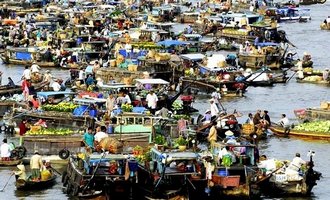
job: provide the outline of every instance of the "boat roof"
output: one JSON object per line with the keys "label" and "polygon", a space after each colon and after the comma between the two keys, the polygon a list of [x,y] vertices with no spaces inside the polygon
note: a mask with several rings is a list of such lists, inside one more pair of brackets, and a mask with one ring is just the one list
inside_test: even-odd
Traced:
{"label": "boat roof", "polygon": [[123,83],[115,83],[113,84],[103,84],[100,88],[103,90],[114,90],[124,88],[134,88],[137,86],[131,85],[127,85]]}
{"label": "boat roof", "polygon": [[47,91],[45,92],[37,92],[37,96],[41,96],[45,97],[59,95],[72,95],[76,94],[75,92],[65,91],[57,91],[59,92],[51,91]]}
{"label": "boat roof", "polygon": [[[171,163],[174,160],[194,160],[199,157],[199,155],[198,153],[190,152],[166,152],[166,155],[169,157],[171,157]],[[164,157],[163,154],[163,152],[161,152],[154,148],[151,149],[152,153],[156,154],[160,158]]]}
{"label": "boat roof", "polygon": [[199,34],[198,34],[183,34],[184,37],[191,38],[199,38],[203,36]]}
{"label": "boat roof", "polygon": [[87,105],[93,104],[96,103],[105,103],[106,101],[106,99],[102,98],[84,97],[86,98],[74,98],[73,101],[74,102],[78,104]]}
{"label": "boat roof", "polygon": [[205,55],[198,53],[194,54],[183,54],[179,56],[182,58],[188,60],[194,60],[192,61],[202,60],[205,56]]}
{"label": "boat roof", "polygon": [[136,82],[143,84],[162,84],[166,85],[170,83],[169,82],[162,79],[135,79]]}
{"label": "boat roof", "polygon": [[106,159],[115,160],[124,159],[128,158],[128,155],[118,154],[108,154],[104,156],[101,155],[103,154],[92,154],[89,156],[90,160],[100,160],[101,158]]}

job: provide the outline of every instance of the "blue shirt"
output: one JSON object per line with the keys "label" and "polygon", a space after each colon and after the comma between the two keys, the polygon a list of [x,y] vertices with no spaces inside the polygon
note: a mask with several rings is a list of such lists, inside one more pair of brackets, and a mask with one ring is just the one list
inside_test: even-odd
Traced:
{"label": "blue shirt", "polygon": [[87,132],[84,134],[84,135],[83,139],[88,146],[93,148],[94,146],[94,135]]}

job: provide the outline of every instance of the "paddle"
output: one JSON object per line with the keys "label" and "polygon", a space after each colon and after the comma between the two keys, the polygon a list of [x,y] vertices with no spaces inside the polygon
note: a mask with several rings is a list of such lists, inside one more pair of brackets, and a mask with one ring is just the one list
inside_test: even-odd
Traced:
{"label": "paddle", "polygon": [[61,176],[62,174],[57,170],[51,166],[50,166],[52,170],[53,170]]}
{"label": "paddle", "polygon": [[14,174],[11,174],[11,175],[4,186],[0,191],[1,192],[3,192],[5,188],[8,184],[11,178]]}

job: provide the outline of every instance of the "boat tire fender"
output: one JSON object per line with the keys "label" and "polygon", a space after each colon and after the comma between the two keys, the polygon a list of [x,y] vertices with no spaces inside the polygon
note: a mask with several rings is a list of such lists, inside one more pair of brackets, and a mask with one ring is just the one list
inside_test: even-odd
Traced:
{"label": "boat tire fender", "polygon": [[18,152],[19,159],[23,158],[26,154],[27,151],[25,147],[23,146],[18,146],[20,147],[16,147],[16,148]]}
{"label": "boat tire fender", "polygon": [[70,155],[70,151],[66,149],[62,149],[59,153],[59,157],[62,159],[67,159],[69,156]]}

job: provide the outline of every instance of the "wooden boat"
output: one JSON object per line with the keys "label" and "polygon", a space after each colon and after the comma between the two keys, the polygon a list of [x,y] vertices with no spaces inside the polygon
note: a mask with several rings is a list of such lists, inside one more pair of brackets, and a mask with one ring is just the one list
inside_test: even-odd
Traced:
{"label": "wooden boat", "polygon": [[[211,189],[211,196],[218,197],[220,194],[223,197],[239,199],[256,199],[260,198],[261,192],[252,177],[256,176],[256,169],[257,169],[255,153],[256,146],[251,144],[239,144],[237,145],[221,143],[214,143],[211,148],[213,148],[216,152],[220,152],[224,148],[230,147],[236,149],[244,148],[246,152],[237,157],[235,154],[236,162],[233,162],[232,158],[227,158],[230,159],[230,163],[225,162],[227,154],[222,157],[222,162],[220,164],[216,164],[214,172],[212,176],[212,181],[214,185]],[[214,160],[219,160],[218,155],[212,155],[215,156]],[[229,164],[229,166],[225,166],[224,167],[225,163]]]}
{"label": "wooden boat", "polygon": [[51,178],[47,180],[43,181],[42,180],[38,181],[32,181],[30,176],[26,181],[21,179],[16,180],[16,184],[15,184],[17,189],[20,190],[40,190],[53,186],[56,182],[57,175],[53,173]]}
{"label": "wooden boat", "polygon": [[327,24],[323,22],[320,26],[321,30],[330,30],[330,25],[327,25]]}
{"label": "wooden boat", "polygon": [[[138,187],[137,199],[150,199],[154,200],[159,199],[169,200],[180,199],[206,199],[207,194],[201,191],[205,189],[207,182],[199,173],[202,168],[201,164],[197,162],[199,156],[195,152],[187,150],[182,152],[173,150],[165,152],[169,156],[164,159],[163,156],[164,152],[155,148],[151,148],[150,153],[151,159],[145,162],[140,162],[138,168],[138,182],[143,184],[139,184]],[[171,165],[176,162],[176,165]]]}
{"label": "wooden boat", "polygon": [[319,4],[323,4],[327,1],[325,0],[300,0],[299,3],[301,5],[306,5]]}
{"label": "wooden boat", "polygon": [[[309,76],[303,79],[296,78],[297,83],[306,83],[317,84],[326,85],[330,85],[330,82],[329,81],[325,81],[321,79],[323,78],[320,76]],[[316,79],[312,77],[317,77]]]}
{"label": "wooden boat", "polygon": [[263,194],[267,196],[274,197],[280,197],[282,198],[286,196],[293,196],[297,197],[301,196],[303,197],[310,196],[313,188],[318,183],[316,183],[322,175],[321,173],[313,169],[314,165],[313,159],[312,159],[314,152],[309,152],[310,156],[310,159],[306,166],[307,169],[299,171],[299,175],[298,173],[297,176],[288,176],[287,174],[279,173],[275,172],[282,168],[279,168],[260,180],[258,183],[258,185]]}
{"label": "wooden boat", "polygon": [[[50,62],[46,61],[41,58],[42,56],[39,48],[38,47],[28,48],[23,48],[19,47],[21,48],[7,48],[3,54],[0,54],[0,59],[6,64],[26,65],[27,65],[31,66],[34,61],[41,67],[59,67],[58,63],[54,62]],[[35,58],[36,60],[32,59]]]}
{"label": "wooden boat", "polygon": [[127,155],[119,154],[109,154],[99,155],[91,154],[87,160],[89,168],[84,168],[83,160],[78,157],[70,157],[65,171],[62,176],[62,182],[64,187],[67,194],[71,196],[90,196],[98,193],[103,194],[95,191],[101,191],[110,197],[116,199],[128,199],[132,192],[130,192],[131,187],[135,181],[133,176],[129,179],[125,179],[125,171],[127,160]]}
{"label": "wooden boat", "polygon": [[283,56],[284,52],[281,50],[275,50],[275,48],[274,48],[270,46],[266,47],[262,47],[264,49],[262,54],[256,53],[247,53],[241,52],[238,54],[238,58],[240,66],[244,66],[250,68],[260,68],[261,66],[260,62],[261,63],[271,69],[279,69],[284,67],[283,62],[282,63],[281,59]]}
{"label": "wooden boat", "polygon": [[20,93],[22,93],[22,89],[21,86],[17,85],[13,86],[2,85],[1,87],[0,85],[0,95],[2,96],[6,95],[10,95]]}
{"label": "wooden boat", "polygon": [[[203,80],[198,80],[184,77],[186,78],[181,78],[182,83],[182,87],[186,87],[188,86],[193,90],[199,92],[197,91],[202,91],[208,93],[210,93],[214,91],[218,88],[226,88],[226,90],[219,91],[221,92],[221,96],[225,97],[229,97],[242,96],[246,92],[247,84],[241,83],[235,82],[237,81],[218,82],[202,79]],[[241,85],[236,85],[239,84]]]}
{"label": "wooden boat", "polygon": [[292,129],[286,134],[285,133],[284,128],[280,126],[272,125],[271,127],[270,125],[270,130],[274,132],[275,135],[283,137],[291,136],[303,138],[312,139],[329,140],[330,140],[330,133],[328,132],[316,132],[296,130]]}
{"label": "wooden boat", "polygon": [[22,159],[17,159],[19,160],[10,160],[6,161],[4,160],[0,160],[0,166],[15,166],[22,162]]}

